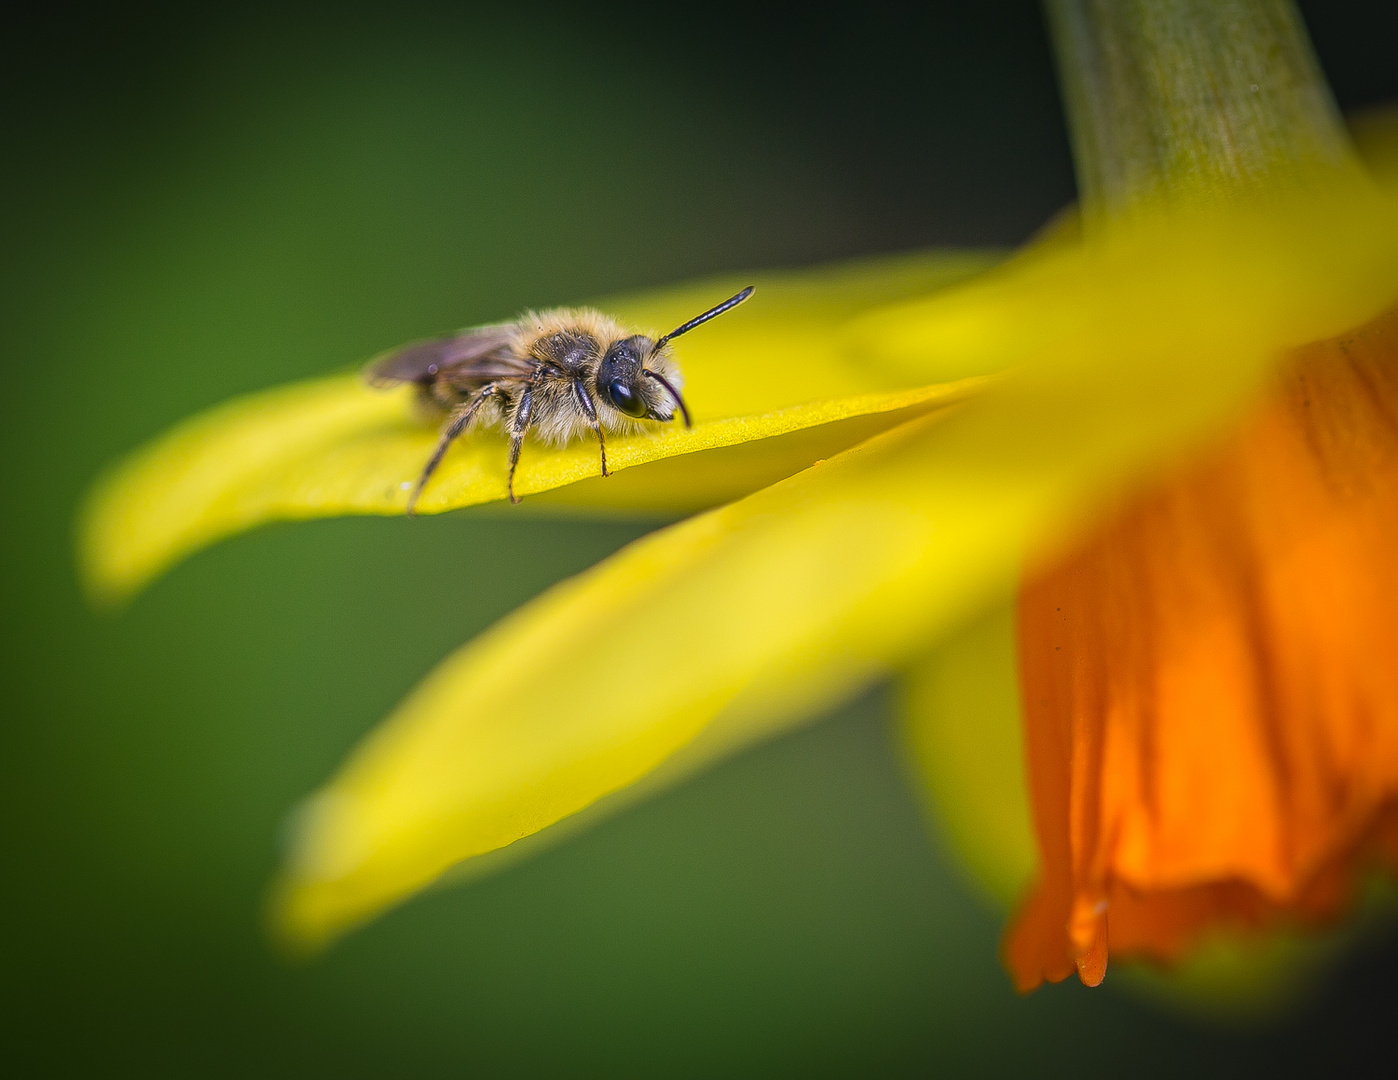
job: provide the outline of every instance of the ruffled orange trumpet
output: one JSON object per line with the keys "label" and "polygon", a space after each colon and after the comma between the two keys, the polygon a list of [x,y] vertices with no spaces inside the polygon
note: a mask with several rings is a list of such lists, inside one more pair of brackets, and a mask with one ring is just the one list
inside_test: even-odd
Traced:
{"label": "ruffled orange trumpet", "polygon": [[1030,776],[1043,876],[1007,938],[1007,959],[1022,989],[1078,971],[1089,985],[1101,981],[1109,951],[1177,960],[1205,929],[1310,920],[1336,913],[1353,892],[1356,874],[1370,859],[1398,867],[1398,315],[1390,313],[1351,334],[1302,349],[1264,404],[1245,424],[1175,473],[1136,494],[1089,540],[1026,585],[1020,597],[1018,635]]}

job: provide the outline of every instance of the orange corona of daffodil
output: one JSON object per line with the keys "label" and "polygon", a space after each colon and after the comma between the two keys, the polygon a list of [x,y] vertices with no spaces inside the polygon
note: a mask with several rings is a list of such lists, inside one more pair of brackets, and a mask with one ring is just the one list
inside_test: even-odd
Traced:
{"label": "orange corona of daffodil", "polygon": [[1304,348],[1248,421],[1188,465],[1139,491],[1084,543],[1026,584],[1019,602],[1019,652],[1034,805],[1045,873],[1007,942],[1009,962],[1023,987],[1078,971],[1092,985],[1103,976],[1108,949],[1175,960],[1211,925],[1243,926],[1332,915],[1347,902],[1366,858],[1398,868],[1398,567],[1398,316],[1391,312],[1355,332]]}
{"label": "orange corona of daffodil", "polygon": [[[675,346],[696,427],[609,439],[607,479],[591,445],[530,449],[515,484],[536,512],[633,509],[692,514],[548,591],[448,658],[304,805],[273,905],[280,935],[313,948],[459,867],[593,816],[811,715],[877,679],[904,674],[909,745],[956,847],[1005,902],[1021,900],[1006,955],[1019,986],[1072,974],[1100,982],[1109,950],[1175,959],[1212,928],[1337,911],[1365,854],[1393,853],[1398,774],[1398,583],[1388,562],[1398,535],[1398,322],[1398,202],[1357,165],[1306,80],[1304,41],[1288,8],[1262,0],[1133,0],[1108,17],[1090,0],[1054,0],[1054,14],[1088,195],[1081,232],[1064,225],[1006,261],[990,253],[935,253],[759,278],[753,301]],[[81,559],[93,596],[120,600],[200,545],[273,519],[400,512],[436,434],[415,417],[409,394],[374,391],[349,374],[256,395],[194,419],[126,462],[100,485],[84,516]],[[1217,168],[1201,101],[1150,86],[1155,156],[1112,152],[1106,136],[1133,131],[1130,93],[1112,111],[1073,81],[1074,40],[1108,32],[1124,10],[1138,51],[1181,31],[1207,44],[1195,64],[1259,64],[1277,78],[1240,95],[1253,120],[1230,116],[1228,166]],[[452,449],[418,508],[428,514],[505,497],[502,442],[485,432]],[[600,305],[644,329],[674,326],[746,276]],[[1097,65],[1108,90],[1162,69],[1147,64],[1124,75]],[[1194,17],[1231,19],[1227,34],[1193,26]],[[573,642],[605,639],[607,664]],[[1009,610],[1018,590],[1017,651]]]}

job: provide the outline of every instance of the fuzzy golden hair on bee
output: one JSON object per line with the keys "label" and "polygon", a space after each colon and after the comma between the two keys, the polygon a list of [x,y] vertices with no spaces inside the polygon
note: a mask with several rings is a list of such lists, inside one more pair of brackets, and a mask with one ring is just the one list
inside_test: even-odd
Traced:
{"label": "fuzzy golden hair on bee", "polygon": [[629,336],[636,332],[626,327],[615,319],[593,308],[557,308],[540,311],[527,310],[513,323],[522,337],[539,337],[561,332],[575,331],[589,335],[600,341],[615,341]]}
{"label": "fuzzy golden hair on bee", "polygon": [[691,417],[681,393],[683,378],[669,347],[671,341],[744,302],[755,291],[751,286],[657,339],[638,332],[591,308],[528,311],[512,322],[479,327],[446,337],[412,344],[376,359],[365,372],[372,385],[415,384],[423,404],[445,415],[440,437],[408,500],[409,515],[452,442],[468,430],[498,427],[510,440],[505,486],[511,502],[518,502],[512,482],[526,436],[560,446],[592,433],[598,440],[602,476],[607,476],[605,433],[628,434],[680,417],[688,428]]}

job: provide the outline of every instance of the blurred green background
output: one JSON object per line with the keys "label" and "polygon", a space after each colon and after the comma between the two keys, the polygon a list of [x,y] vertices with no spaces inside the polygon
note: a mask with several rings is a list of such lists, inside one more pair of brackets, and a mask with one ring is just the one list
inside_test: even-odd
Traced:
{"label": "blurred green background", "polygon": [[[0,770],[4,931],[0,1059],[24,1075],[259,1076],[1013,1074],[1235,1075],[1337,1067],[1390,1045],[1396,941],[1374,941],[1284,1023],[1240,1028],[1161,1012],[1112,983],[1094,993],[1069,984],[1017,999],[995,960],[1000,920],[940,857],[905,783],[880,692],[496,877],[419,897],[306,967],[277,961],[258,928],[284,816],[442,655],[554,581],[590,565],[655,522],[561,523],[495,511],[413,520],[346,520],[265,529],[192,558],[114,618],[90,614],[76,591],[70,551],[74,506],[101,467],[174,421],[233,394],[346,366],[407,339],[544,306],[731,269],[784,266],[930,244],[1017,243],[1073,196],[1072,175],[1047,45],[1031,2],[900,7],[816,5],[797,21],[743,6],[613,6],[587,14],[546,6],[241,7],[240,12],[65,8],[6,34],[3,44],[3,387],[0,398],[4,493]],[[1391,4],[1303,4],[1336,93],[1349,108],[1398,97]]]}

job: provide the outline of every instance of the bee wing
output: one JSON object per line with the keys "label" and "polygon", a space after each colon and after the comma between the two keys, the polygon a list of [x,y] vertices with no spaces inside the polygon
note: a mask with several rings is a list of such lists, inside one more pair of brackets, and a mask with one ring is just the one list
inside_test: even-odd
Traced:
{"label": "bee wing", "polygon": [[411,344],[378,357],[365,368],[365,376],[372,386],[384,387],[399,383],[410,382],[426,385],[443,375],[449,382],[468,384],[498,378],[516,378],[529,375],[530,367],[514,357],[510,349],[513,333],[511,326],[486,326],[446,337]]}

